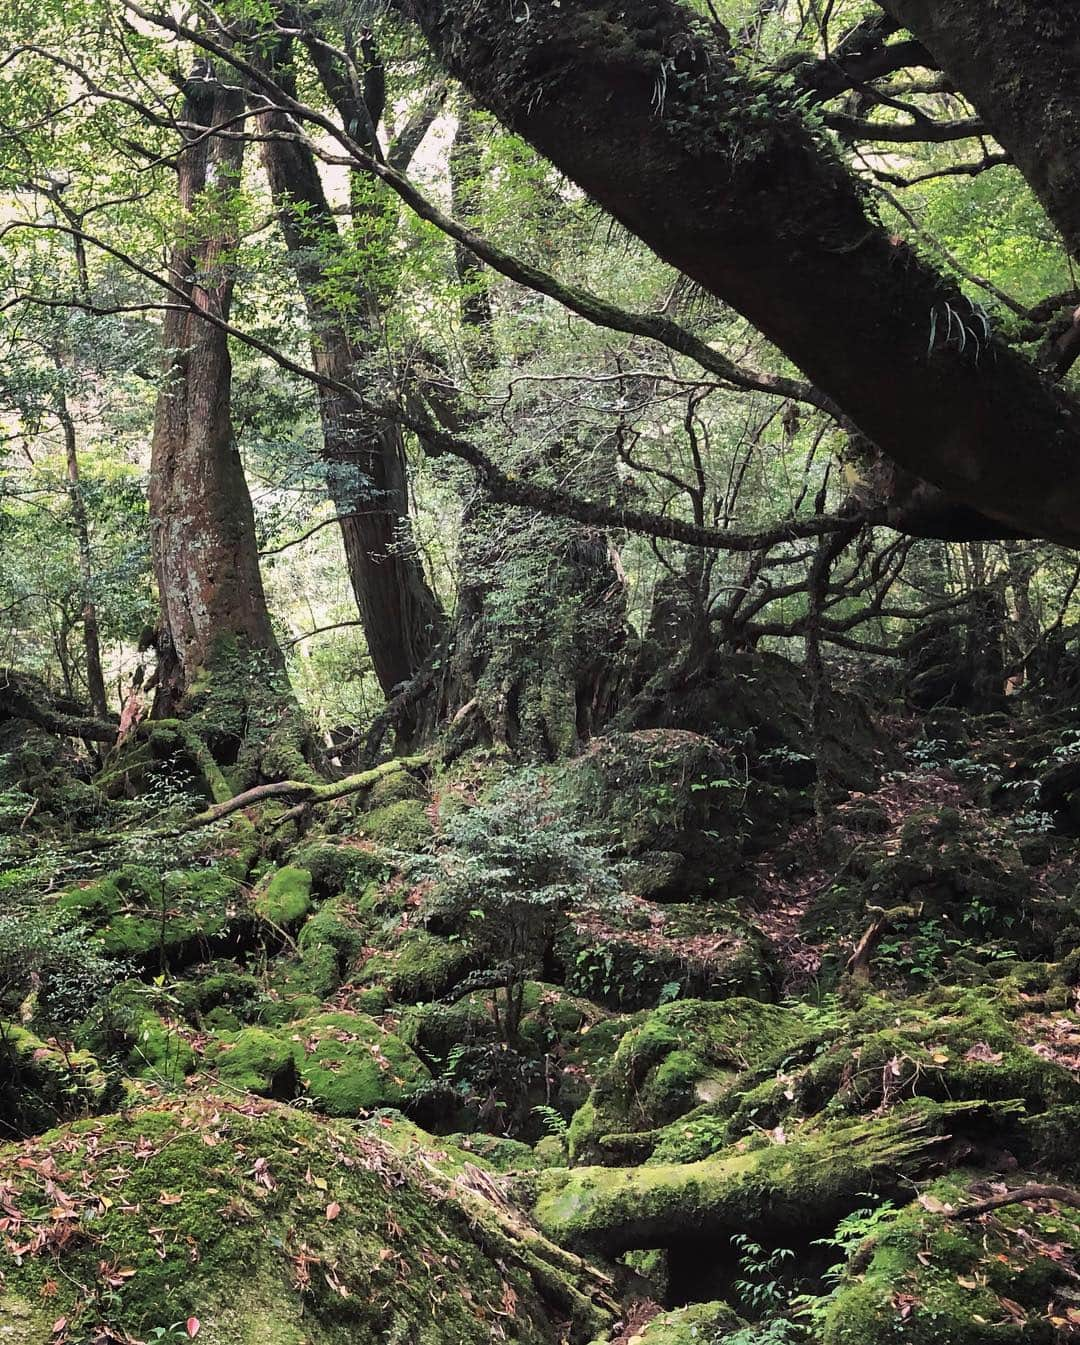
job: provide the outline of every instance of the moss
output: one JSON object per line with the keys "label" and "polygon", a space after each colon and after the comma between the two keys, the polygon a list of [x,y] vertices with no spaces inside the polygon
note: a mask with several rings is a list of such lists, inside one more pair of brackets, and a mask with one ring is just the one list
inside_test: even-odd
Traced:
{"label": "moss", "polygon": [[767,1000],[774,997],[777,976],[773,953],[761,935],[731,908],[698,902],[658,904],[628,897],[620,903],[586,904],[568,911],[568,922],[557,934],[553,951],[566,970],[566,986],[613,1009],[632,1010],[657,1007],[675,992],[682,998],[721,999],[740,994]]}
{"label": "moss", "polygon": [[[320,895],[332,897],[342,893],[358,894],[370,883],[384,881],[388,875],[386,862],[373,847],[366,849],[350,844],[325,839],[308,843],[296,852],[293,862],[311,872],[313,889]],[[389,784],[407,776],[400,772],[379,782]]]}
{"label": "moss", "polygon": [[704,1102],[716,1101],[750,1065],[798,1042],[806,1031],[793,1012],[744,998],[717,1003],[698,1001],[675,1002],[654,1011],[624,1033],[610,1062],[598,1076],[587,1105],[574,1116],[570,1132],[571,1152],[576,1160],[611,1161],[613,1148],[603,1142],[607,1136],[660,1128]]}
{"label": "moss", "polygon": [[260,983],[254,976],[232,969],[225,963],[225,969],[215,970],[204,968],[192,979],[186,979],[172,987],[172,992],[187,1020],[195,1026],[210,1025],[213,1017],[219,1022],[225,1018],[238,1021],[246,1020],[254,1014],[261,991]]}
{"label": "moss", "polygon": [[716,1301],[695,1304],[660,1313],[653,1317],[638,1336],[629,1338],[634,1345],[704,1345],[710,1341],[719,1341],[747,1324],[725,1303]]}
{"label": "moss", "polygon": [[[432,1165],[404,1157],[370,1128],[339,1127],[270,1102],[237,1106],[226,1097],[199,1094],[170,1105],[70,1126],[29,1143],[0,1148],[0,1181],[22,1212],[24,1241],[41,1243],[20,1258],[4,1256],[3,1339],[13,1345],[48,1345],[56,1318],[67,1317],[69,1337],[147,1338],[155,1328],[198,1315],[201,1341],[212,1345],[352,1345],[361,1341],[409,1341],[411,1345],[489,1345],[514,1302],[513,1333],[520,1345],[552,1345],[563,1338],[560,1319],[571,1317],[576,1339],[589,1339],[611,1318],[591,1304],[589,1271],[571,1266],[481,1192],[457,1188]],[[64,1222],[77,1236],[49,1237],[57,1202],[71,1210]]]}
{"label": "moss", "polygon": [[132,864],[97,882],[62,893],[56,901],[59,918],[69,923],[88,926],[105,954],[143,969],[177,968],[205,956],[210,948],[226,944],[246,866],[244,858],[227,856],[204,868],[159,872]]}
{"label": "moss", "polygon": [[296,1052],[293,1044],[264,1028],[248,1027],[237,1033],[223,1036],[209,1045],[205,1057],[206,1063],[216,1071],[218,1079],[234,1088],[264,1096],[285,1099],[295,1096],[297,1085]]}
{"label": "moss", "polygon": [[194,1070],[196,1058],[187,1037],[192,1035],[185,1025],[170,1015],[175,1007],[162,992],[130,979],[115,986],[103,1002],[77,1030],[76,1038],[101,1058],[112,1057],[122,1062],[126,1071],[135,1078],[176,1086]]}
{"label": "moss", "polygon": [[364,813],[357,819],[356,826],[358,835],[389,849],[410,853],[425,849],[432,835],[432,827],[423,804],[420,800],[406,798],[374,809]]}
{"label": "moss", "polygon": [[797,1238],[801,1232],[816,1230],[845,1213],[858,1193],[874,1182],[886,1189],[922,1170],[965,1108],[960,1104],[950,1107],[919,1100],[883,1116],[811,1123],[785,1143],[745,1141],[701,1162],[628,1168],[587,1167],[541,1173],[534,1213],[541,1227],[554,1239],[576,1249],[611,1255],[635,1248],[681,1246],[690,1236],[723,1238],[745,1231],[762,1240]]}
{"label": "moss", "polygon": [[351,982],[359,988],[381,988],[395,1001],[403,1004],[437,999],[469,973],[474,967],[474,953],[464,941],[452,942],[423,930],[407,930],[397,937],[392,948],[375,953],[364,961],[354,974]]}
{"label": "moss", "polygon": [[298,924],[311,909],[312,876],[309,870],[296,866],[288,865],[274,871],[265,884],[260,884],[253,897],[253,907],[259,917],[275,926],[286,928]]}
{"label": "moss", "polygon": [[400,771],[391,775],[387,775],[375,783],[369,791],[366,798],[368,812],[404,801],[418,801],[426,804],[430,801],[428,791],[421,780],[415,775],[407,771]]}
{"label": "moss", "polygon": [[88,1051],[63,1049],[53,1040],[45,1041],[23,1027],[0,1021],[0,1115],[9,1132],[30,1133],[78,1116],[97,1113],[115,1102],[113,1086],[95,1058]]}
{"label": "moss", "polygon": [[939,1180],[874,1235],[874,1239],[858,1253],[827,1311],[822,1345],[871,1345],[897,1335],[897,1307],[903,1307],[902,1340],[910,1345],[990,1345],[994,1342],[1049,1342],[1060,1338],[1054,1324],[1067,1329],[1076,1272],[1064,1250],[1078,1246],[1080,1215],[1075,1210],[1015,1205],[976,1220],[957,1220],[942,1212],[969,1200],[963,1173]]}
{"label": "moss", "polygon": [[400,1107],[430,1077],[426,1068],[402,1040],[363,1015],[344,1013],[323,1013],[296,1023],[289,1036],[293,1044],[301,1085],[311,1104],[332,1117],[356,1116],[383,1107]]}

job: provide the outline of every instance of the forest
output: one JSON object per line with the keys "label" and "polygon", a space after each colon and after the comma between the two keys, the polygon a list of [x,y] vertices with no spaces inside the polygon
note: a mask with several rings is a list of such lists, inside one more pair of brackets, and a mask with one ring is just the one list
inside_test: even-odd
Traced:
{"label": "forest", "polygon": [[1055,1345],[1080,1335],[1080,8],[1054,0],[0,0],[0,1345]]}

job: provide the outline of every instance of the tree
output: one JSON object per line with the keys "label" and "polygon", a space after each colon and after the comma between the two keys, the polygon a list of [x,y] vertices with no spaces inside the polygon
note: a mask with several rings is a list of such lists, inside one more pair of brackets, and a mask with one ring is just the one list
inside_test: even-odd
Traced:
{"label": "tree", "polygon": [[[387,696],[414,677],[441,639],[444,621],[411,535],[404,445],[399,425],[364,410],[363,396],[377,352],[382,313],[391,296],[376,280],[365,280],[362,266],[347,296],[336,291],[332,276],[340,267],[350,249],[362,252],[365,246],[378,255],[365,268],[371,272],[385,265],[385,201],[371,200],[371,182],[354,189],[350,236],[343,239],[334,220],[311,146],[291,134],[294,124],[285,112],[268,106],[259,116],[263,160],[271,192],[307,310],[313,368],[328,379],[318,385],[328,483],[339,517],[350,577],[378,681]],[[366,94],[309,34],[324,85],[337,97],[340,114],[373,153],[385,94],[381,64],[368,38]],[[291,36],[277,38],[272,68],[285,91],[295,95],[295,77],[290,73],[296,53]]]}
{"label": "tree", "polygon": [[[440,0],[404,0],[404,7],[454,74],[507,125],[525,137],[606,210],[685,275],[742,313],[801,368],[883,452],[911,473],[1009,528],[1071,544],[1078,542],[1077,406],[1007,344],[959,289],[871,217],[864,190],[824,133],[803,111],[814,92],[798,82],[740,72],[722,33],[675,0],[627,5],[588,0],[569,14],[560,6],[533,6],[521,22],[500,3],[449,4]],[[1031,48],[1059,40],[1060,28],[1032,25],[1026,41]],[[974,22],[966,6],[949,11]]]}

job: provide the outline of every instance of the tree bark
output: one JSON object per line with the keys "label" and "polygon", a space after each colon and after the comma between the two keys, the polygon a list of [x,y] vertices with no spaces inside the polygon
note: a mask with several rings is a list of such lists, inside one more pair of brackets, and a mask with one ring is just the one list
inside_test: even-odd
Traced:
{"label": "tree bark", "polygon": [[170,263],[170,280],[190,297],[190,309],[169,309],[164,322],[165,379],[156,404],[149,487],[153,558],[163,617],[157,714],[171,712],[203,671],[211,666],[223,639],[259,655],[266,671],[284,676],[282,657],[272,630],[259,570],[252,504],[230,421],[231,365],[226,334],[200,317],[201,310],[227,319],[235,280],[232,255],[236,242],[229,219],[229,196],[238,184],[244,142],[206,133],[235,119],[243,108],[243,95],[206,77],[189,80],[181,121],[187,123],[186,142],[178,158],[179,198],[184,220]]}
{"label": "tree bark", "polygon": [[1080,195],[1075,188],[1080,168],[1080,95],[1077,54],[1080,49],[1080,13],[1075,6],[1055,0],[878,0],[881,8],[916,35],[974,107],[995,138],[1006,149],[1060,232],[1072,256],[1080,256]]}
{"label": "tree bark", "polygon": [[1030,363],[987,334],[984,319],[955,286],[869,218],[862,188],[832,147],[807,125],[778,88],[743,76],[691,12],[670,0],[582,0],[571,9],[533,4],[521,22],[498,0],[401,0],[443,60],[485,106],[532,144],[664,259],[745,315],[847,413],[867,437],[910,472],[1015,529],[1072,545],[1080,543],[1080,407],[1045,380]]}
{"label": "tree bark", "polygon": [[94,576],[88,517],[80,477],[76,428],[64,392],[59,392],[57,404],[57,414],[64,435],[67,488],[76,542],[82,597],[82,619],[87,685],[91,708],[98,718],[103,719],[108,714],[108,702],[102,667],[97,609],[93,594]]}
{"label": "tree bark", "polygon": [[[444,616],[426,578],[411,532],[404,446],[399,425],[364,413],[360,404],[366,378],[362,363],[375,357],[380,298],[368,285],[359,285],[357,312],[332,300],[328,264],[347,251],[329,206],[313,153],[301,141],[268,138],[262,145],[262,155],[276,209],[307,311],[313,366],[323,376],[357,390],[357,400],[322,383],[318,388],[328,486],[338,512],[349,573],[376,676],[386,697],[414,677],[443,636]],[[258,116],[261,133],[271,136],[292,130],[288,117],[271,109]],[[287,67],[292,48],[283,47],[275,64]],[[398,735],[408,737],[407,725],[398,724]]]}

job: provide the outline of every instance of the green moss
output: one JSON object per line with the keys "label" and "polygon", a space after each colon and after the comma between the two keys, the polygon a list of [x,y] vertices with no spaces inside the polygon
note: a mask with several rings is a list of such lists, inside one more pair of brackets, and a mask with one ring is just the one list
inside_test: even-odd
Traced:
{"label": "green moss", "polygon": [[541,1227],[554,1239],[577,1249],[612,1255],[632,1249],[679,1245],[692,1228],[696,1236],[721,1238],[745,1231],[759,1237],[794,1238],[844,1214],[858,1193],[874,1182],[889,1185],[922,1169],[964,1109],[920,1101],[907,1104],[884,1116],[851,1118],[809,1125],[786,1143],[744,1142],[700,1162],[627,1168],[586,1167],[540,1173],[535,1215]]}
{"label": "green moss", "polygon": [[[370,883],[384,881],[387,876],[387,863],[372,846],[366,849],[354,845],[325,839],[309,843],[296,852],[293,862],[311,872],[313,889],[321,895],[331,897],[343,893],[358,894]],[[390,783],[406,777],[402,771],[376,784]]]}
{"label": "green moss", "polygon": [[960,1221],[944,1213],[970,1200],[963,1173],[939,1180],[873,1236],[873,1241],[859,1251],[827,1311],[822,1345],[870,1345],[897,1336],[897,1305],[903,1305],[902,1338],[906,1345],[991,1345],[995,1342],[1049,1342],[1059,1338],[1053,1320],[1067,1328],[1068,1307],[1073,1301],[1074,1272],[1061,1255],[1063,1247],[1075,1247],[1080,1233],[1080,1213],[1046,1203],[1039,1210],[1023,1205],[1007,1206],[990,1217]]}
{"label": "green moss", "polygon": [[25,1241],[55,1226],[51,1211],[58,1201],[69,1203],[73,1217],[64,1224],[77,1234],[61,1241],[44,1236],[39,1251],[4,1259],[3,1339],[13,1345],[49,1345],[54,1320],[65,1315],[72,1340],[99,1334],[146,1339],[154,1329],[196,1315],[206,1345],[349,1345],[369,1341],[408,1341],[412,1345],[488,1345],[505,1319],[507,1294],[514,1296],[513,1338],[523,1345],[554,1345],[561,1337],[560,1318],[571,1317],[576,1337],[587,1339],[611,1319],[590,1304],[588,1270],[572,1268],[480,1192],[457,1191],[435,1166],[404,1156],[381,1139],[376,1128],[338,1127],[269,1102],[237,1105],[226,1096],[196,1095],[176,1104],[73,1125],[26,1144],[0,1148],[0,1181],[21,1210]]}
{"label": "green moss", "polygon": [[294,1044],[263,1028],[249,1027],[237,1033],[223,1036],[208,1046],[205,1058],[207,1065],[215,1069],[218,1079],[234,1088],[264,1096],[285,1099],[295,1096],[297,1085],[296,1052]]}
{"label": "green moss", "polygon": [[23,1027],[0,1021],[0,1116],[5,1126],[16,1133],[32,1133],[67,1119],[98,1112],[115,1101],[108,1078],[90,1053],[82,1050],[64,1050],[54,1041],[45,1041]]}
{"label": "green moss", "polygon": [[575,1160],[610,1161],[620,1149],[604,1142],[607,1137],[655,1130],[703,1103],[714,1102],[729,1090],[743,1071],[780,1050],[789,1050],[807,1034],[792,1011],[746,999],[733,999],[722,1002],[678,1001],[655,1010],[625,1032],[608,1065],[599,1073],[588,1103],[575,1114],[570,1131],[571,1152]]}
{"label": "green moss", "polygon": [[399,1107],[430,1077],[426,1068],[400,1038],[380,1028],[372,1019],[353,1013],[323,1013],[296,1023],[288,1036],[294,1048],[301,1085],[311,1103],[330,1116],[355,1116],[384,1107]]}
{"label": "green moss", "polygon": [[126,1071],[133,1077],[176,1086],[195,1068],[195,1056],[188,1039],[192,1034],[184,1023],[172,1016],[176,1009],[163,992],[129,979],[115,986],[105,1000],[77,1030],[77,1039],[102,1059],[112,1057],[122,1062]]}
{"label": "green moss", "polygon": [[475,955],[464,941],[452,942],[423,930],[410,929],[397,936],[393,947],[368,957],[353,975],[352,982],[359,988],[381,987],[394,1001],[408,1003],[437,999],[473,969]]}
{"label": "green moss", "polygon": [[172,992],[189,1022],[196,1026],[211,1023],[211,1018],[216,1015],[215,1021],[222,1021],[223,1016],[238,1021],[245,1020],[254,1014],[261,991],[260,983],[254,976],[231,969],[213,971],[204,969],[192,979],[185,980],[172,987]]}
{"label": "green moss", "polygon": [[176,968],[205,955],[208,948],[226,937],[247,865],[244,858],[228,856],[204,868],[159,872],[132,864],[105,879],[61,894],[56,903],[59,917],[69,923],[89,926],[105,954],[144,969]]}
{"label": "green moss", "polygon": [[710,1341],[719,1341],[747,1324],[726,1304],[716,1301],[694,1304],[658,1314],[649,1321],[638,1338],[640,1345],[704,1345]]}
{"label": "green moss", "polygon": [[432,828],[423,803],[415,799],[402,799],[364,813],[357,819],[356,826],[358,835],[388,849],[411,853],[425,849],[432,835]]}
{"label": "green moss", "polygon": [[288,865],[274,871],[265,885],[260,885],[253,897],[253,905],[257,915],[275,926],[287,928],[298,923],[311,910],[312,875],[308,870],[297,866]]}

